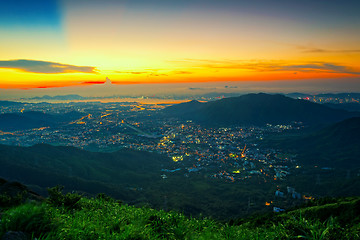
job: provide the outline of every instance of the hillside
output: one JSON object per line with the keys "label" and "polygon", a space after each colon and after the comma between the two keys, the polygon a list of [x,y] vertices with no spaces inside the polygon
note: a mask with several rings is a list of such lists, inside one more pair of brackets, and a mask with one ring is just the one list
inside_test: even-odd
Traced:
{"label": "hillside", "polygon": [[190,218],[175,212],[158,211],[153,209],[144,207],[140,208],[133,207],[122,204],[104,195],[99,195],[95,198],[86,198],[76,194],[62,194],[60,188],[53,188],[48,190],[50,197],[44,202],[23,204],[7,209],[0,208],[1,217],[0,228],[0,238],[5,239],[14,239],[14,236],[21,236],[26,239],[31,236],[42,239],[165,239],[296,239],[300,238],[309,239],[358,239],[360,235],[360,197],[336,199],[326,199],[308,203],[308,206],[288,212],[262,215],[246,219],[238,219],[225,224],[206,218]]}
{"label": "hillside", "polygon": [[22,113],[12,113],[0,114],[0,130],[5,131],[13,131],[24,130],[34,128],[46,127],[53,126],[70,122],[77,119],[81,118],[84,114],[79,112],[75,112],[75,111],[63,114],[49,114],[37,111],[30,111]]}
{"label": "hillside", "polygon": [[20,102],[8,101],[0,101],[0,107],[4,107],[17,106],[22,105],[24,104]]}
{"label": "hillside", "polygon": [[319,131],[306,135],[307,136],[283,140],[278,145],[286,148],[295,150],[298,154],[298,158],[302,163],[315,165],[320,164],[327,167],[352,168],[360,168],[360,122],[360,117],[350,118],[332,125]]}
{"label": "hillside", "polygon": [[[270,183],[266,183],[255,177],[241,183],[236,184],[218,179],[211,178],[195,173],[189,175],[188,171],[184,169],[171,173],[166,172],[161,169],[175,169],[182,168],[181,163],[175,163],[165,156],[153,153],[136,151],[127,149],[111,153],[90,152],[71,147],[56,147],[48,145],[36,145],[32,147],[17,147],[0,145],[0,177],[6,178],[10,180],[23,182],[41,194],[46,194],[45,188],[58,185],[64,185],[66,190],[74,190],[92,195],[102,192],[133,205],[149,205],[158,209],[171,209],[180,211],[186,214],[195,216],[201,214],[222,219],[247,215],[254,212],[270,211],[263,204],[273,198],[276,186]],[[249,198],[253,199],[254,204],[249,212],[248,203]]]}
{"label": "hillside", "polygon": [[256,125],[261,126],[268,123],[273,124],[288,124],[292,122],[302,122],[306,124],[321,124],[339,121],[354,116],[359,116],[359,113],[352,113],[342,110],[334,109],[318,104],[303,100],[293,99],[280,94],[274,95],[260,93],[258,94],[250,94],[241,96],[222,99],[217,101],[202,103],[195,101],[174,105],[164,109],[163,112],[167,117],[175,117],[186,120],[192,120],[202,124],[227,126],[236,124],[239,125]]}
{"label": "hillside", "polygon": [[0,159],[0,176],[6,178],[23,182],[27,184],[34,185],[44,188],[59,184],[63,185],[67,188],[92,194],[103,192],[124,200],[134,201],[140,195],[135,192],[128,189],[135,188],[140,185],[144,187],[150,182],[160,178],[160,168],[170,162],[169,159],[156,154],[145,152],[140,152],[129,150],[123,150],[113,153],[100,153],[84,151],[73,147],[57,147],[42,144],[29,147],[19,147],[0,145],[0,153],[2,157]]}

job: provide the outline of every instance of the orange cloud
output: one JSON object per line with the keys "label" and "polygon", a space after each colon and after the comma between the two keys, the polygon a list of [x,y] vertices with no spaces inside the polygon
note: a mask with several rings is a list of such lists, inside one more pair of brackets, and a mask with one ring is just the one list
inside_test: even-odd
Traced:
{"label": "orange cloud", "polygon": [[137,75],[142,74],[147,74],[151,72],[141,71],[115,71],[115,73],[124,74],[133,74]]}
{"label": "orange cloud", "polygon": [[80,84],[86,85],[101,84],[105,84],[105,81],[85,81],[87,82],[83,82]]}
{"label": "orange cloud", "polygon": [[294,71],[303,72],[326,73],[335,73],[348,74],[359,75],[360,72],[353,69],[351,67],[333,63],[323,62],[315,62],[291,63],[287,63],[283,61],[253,61],[231,60],[224,60],[216,61],[218,60],[196,59],[186,59],[178,61],[170,61],[176,63],[186,63],[195,67],[199,67],[203,68],[212,69],[244,70],[254,72],[273,72]]}
{"label": "orange cloud", "polygon": [[360,53],[360,49],[342,49],[338,50],[328,49],[312,47],[300,46],[298,46],[296,47],[304,53]]}
{"label": "orange cloud", "polygon": [[31,60],[21,59],[17,59],[19,60],[14,60],[0,61],[0,68],[15,69],[31,73],[56,74],[63,73],[97,73],[96,67],[84,66],[78,66],[46,61]]}

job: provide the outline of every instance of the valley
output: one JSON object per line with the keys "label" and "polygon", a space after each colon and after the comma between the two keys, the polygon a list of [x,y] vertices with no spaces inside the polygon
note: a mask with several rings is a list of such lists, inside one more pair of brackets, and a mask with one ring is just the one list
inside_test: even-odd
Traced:
{"label": "valley", "polygon": [[[78,191],[92,195],[102,192],[131,204],[142,206],[147,204],[158,209],[177,210],[189,215],[197,215],[202,214],[220,219],[227,219],[292,207],[316,198],[327,196],[351,196],[356,193],[359,185],[359,164],[353,152],[357,150],[356,135],[352,141],[342,145],[337,143],[338,151],[344,148],[353,150],[337,159],[335,166],[330,154],[334,146],[323,148],[324,157],[315,152],[311,142],[325,137],[331,143],[329,136],[317,137],[314,132],[321,131],[331,132],[332,126],[328,124],[328,130],[308,130],[312,129],[322,129],[323,124],[311,128],[304,121],[276,122],[259,125],[237,124],[213,125],[206,123],[199,123],[194,119],[186,119],[167,116],[170,108],[186,106],[187,102],[169,107],[165,104],[114,103],[45,103],[7,106],[2,109],[3,114],[21,114],[29,112],[42,112],[33,116],[79,116],[55,125],[43,123],[43,127],[1,132],[0,142],[10,146],[1,146],[2,177],[26,183],[42,194],[46,194],[46,188],[62,184],[67,191]],[[342,130],[337,132],[336,139],[341,135],[346,139],[349,135],[344,122]],[[248,96],[257,98],[256,102],[273,96],[261,94]],[[326,112],[339,111],[324,108]],[[275,94],[274,99],[280,100]],[[300,144],[307,141],[308,145]],[[239,107],[233,104],[234,109]]]}

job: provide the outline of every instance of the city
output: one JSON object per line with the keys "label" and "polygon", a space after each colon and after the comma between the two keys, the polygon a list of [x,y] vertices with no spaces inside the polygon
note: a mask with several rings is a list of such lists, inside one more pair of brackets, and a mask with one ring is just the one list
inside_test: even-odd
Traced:
{"label": "city", "polygon": [[61,103],[55,104],[45,103],[21,105],[2,109],[2,113],[18,113],[29,111],[39,111],[49,114],[62,114],[74,111],[82,113],[82,117],[73,121],[64,123],[56,127],[45,126],[38,128],[12,132],[0,131],[0,144],[20,146],[30,146],[43,143],[55,145],[72,146],[88,150],[99,151],[114,151],[124,148],[128,148],[143,151],[155,152],[169,156],[174,162],[174,169],[163,169],[163,177],[173,172],[182,170],[185,176],[192,174],[202,174],[208,177],[217,178],[232,182],[239,181],[256,176],[261,178],[263,182],[280,180],[284,178],[297,166],[292,155],[280,152],[275,149],[261,148],[258,144],[263,138],[264,134],[279,132],[302,127],[298,123],[294,125],[279,125],[273,126],[269,124],[265,127],[238,127],[240,126],[214,128],[201,126],[190,121],[181,121],[177,119],[168,119],[159,117],[161,110],[168,105],[158,104],[123,103],[98,103]]}

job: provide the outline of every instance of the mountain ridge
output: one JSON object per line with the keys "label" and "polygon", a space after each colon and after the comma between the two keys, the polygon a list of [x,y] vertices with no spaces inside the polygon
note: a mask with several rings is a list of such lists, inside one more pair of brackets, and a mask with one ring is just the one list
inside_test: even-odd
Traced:
{"label": "mountain ridge", "polygon": [[63,114],[50,114],[39,111],[28,111],[23,113],[8,113],[0,114],[0,130],[7,131],[11,131],[24,130],[34,128],[47,127],[73,121],[85,115],[79,112],[74,111]]}
{"label": "mountain ridge", "polygon": [[320,124],[335,122],[354,116],[360,116],[360,113],[350,113],[344,110],[333,109],[319,104],[299,99],[293,99],[280,94],[273,95],[262,93],[256,94],[249,94],[236,97],[226,98],[215,101],[203,103],[193,101],[175,105],[168,107],[163,110],[164,116],[177,117],[186,120],[192,120],[201,124],[214,125],[220,125],[227,126],[236,124],[239,125],[252,125],[263,126],[267,124],[289,124],[292,122],[303,122],[306,124]]}

